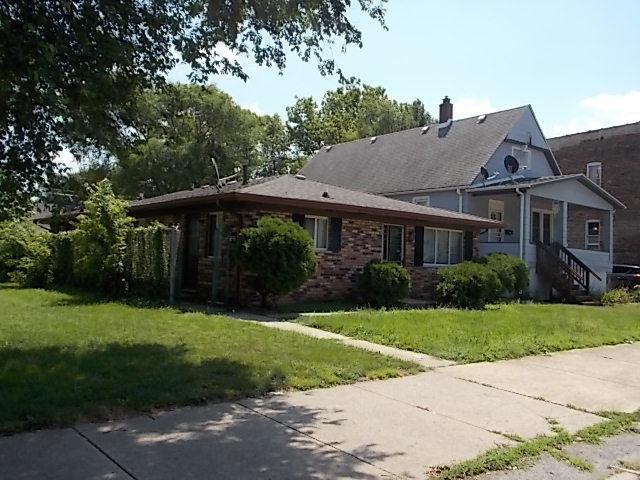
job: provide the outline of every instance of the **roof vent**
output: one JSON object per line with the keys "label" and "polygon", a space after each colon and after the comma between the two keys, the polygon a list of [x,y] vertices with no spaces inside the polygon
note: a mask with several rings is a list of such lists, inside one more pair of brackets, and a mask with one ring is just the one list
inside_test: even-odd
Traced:
{"label": "roof vent", "polygon": [[428,125],[422,127],[421,132],[422,135],[426,134],[429,130],[430,126]]}
{"label": "roof vent", "polygon": [[326,147],[326,150],[327,152],[331,150],[332,149],[332,145],[330,145]]}
{"label": "roof vent", "polygon": [[376,142],[377,138],[377,136],[374,136],[370,138],[370,143],[372,144]]}
{"label": "roof vent", "polygon": [[483,123],[486,119],[486,114],[482,114],[477,117],[477,123],[479,124]]}
{"label": "roof vent", "polygon": [[330,198],[330,196],[328,192],[326,191],[322,193],[322,197],[325,198]]}
{"label": "roof vent", "polygon": [[306,176],[302,174],[296,174],[295,177],[296,179],[301,180],[306,180]]}

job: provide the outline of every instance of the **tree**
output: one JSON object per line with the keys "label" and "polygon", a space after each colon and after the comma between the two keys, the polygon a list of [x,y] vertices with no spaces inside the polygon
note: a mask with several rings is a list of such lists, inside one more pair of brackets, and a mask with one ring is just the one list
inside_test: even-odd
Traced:
{"label": "tree", "polygon": [[417,99],[411,103],[403,103],[389,98],[384,88],[365,85],[359,86],[352,85],[327,92],[319,106],[311,97],[298,98],[292,106],[287,108],[289,134],[295,150],[306,155],[311,155],[323,144],[329,145],[402,130],[431,123],[433,119],[426,111],[423,103]]}
{"label": "tree", "polygon": [[[238,61],[223,53],[225,49],[251,57],[260,65],[286,68],[286,50],[292,51],[306,61],[316,61],[322,74],[341,73],[325,50],[337,40],[361,46],[361,33],[350,21],[347,11],[351,5],[351,0],[176,0],[82,0],[70,1],[48,0],[8,0],[0,4],[0,167],[0,218],[26,210],[32,194],[55,172],[54,157],[65,144],[77,151],[85,147],[105,148],[113,152],[129,142],[135,130],[136,97],[144,89],[163,85],[166,72],[181,59],[192,67],[191,80],[202,82],[213,74],[230,74],[246,79],[247,75]],[[383,0],[357,0],[358,8],[383,25]]]}
{"label": "tree", "polygon": [[[260,162],[255,146],[261,133],[261,121],[258,116],[236,104],[230,96],[213,86],[202,87],[194,85],[174,84],[162,90],[148,90],[140,98],[136,123],[141,139],[129,148],[120,151],[113,175],[114,187],[119,194],[133,198],[139,193],[152,196],[217,182],[218,178],[230,175],[247,160],[252,166]],[[217,163],[218,171],[213,167],[212,159]]]}
{"label": "tree", "polygon": [[298,287],[313,274],[316,264],[316,257],[312,241],[308,233],[300,226],[292,222],[269,217],[263,217],[258,220],[257,227],[243,228],[239,233],[236,245],[236,257],[240,266],[255,275],[254,285],[261,298],[261,303],[263,307],[267,306],[270,295],[287,293]]}

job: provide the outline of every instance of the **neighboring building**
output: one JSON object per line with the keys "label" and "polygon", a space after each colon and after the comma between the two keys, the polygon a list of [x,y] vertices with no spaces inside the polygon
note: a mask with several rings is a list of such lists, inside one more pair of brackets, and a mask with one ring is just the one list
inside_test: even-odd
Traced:
{"label": "neighboring building", "polygon": [[[446,96],[440,107],[439,123],[427,126],[321,148],[300,172],[311,180],[390,197],[408,202],[491,218],[505,222],[507,228],[484,230],[479,239],[479,255],[500,251],[520,257],[528,263],[531,274],[530,295],[546,299],[552,294],[567,298],[578,292],[594,292],[605,288],[607,275],[612,269],[613,211],[625,207],[617,199],[582,174],[563,175],[529,105],[461,120],[453,120],[453,106]],[[423,264],[438,267],[446,264],[438,256],[441,238],[430,234],[423,239]]]}
{"label": "neighboring building", "polygon": [[548,142],[563,172],[568,173],[584,174],[597,184],[601,186],[614,195],[626,205],[627,209],[617,209],[615,213],[614,240],[614,263],[640,265],[640,122],[630,124],[590,131],[549,139]]}
{"label": "neighboring building", "polygon": [[[482,228],[500,227],[502,223],[471,215],[418,205],[307,180],[303,177],[286,175],[251,182],[247,184],[235,183],[222,187],[203,187],[135,201],[131,205],[129,211],[142,224],[158,219],[169,225],[179,224],[183,235],[182,286],[202,299],[218,302],[248,304],[258,302],[258,296],[250,286],[250,278],[238,269],[231,254],[232,244],[241,228],[255,225],[258,218],[266,214],[296,221],[308,230],[316,248],[318,263],[315,273],[300,289],[276,300],[280,302],[338,299],[355,296],[361,270],[370,260],[377,259],[398,262],[409,270],[412,280],[411,297],[432,300],[437,279],[435,264],[454,264],[474,255],[474,242]],[[423,238],[438,238],[437,260],[430,264],[423,259]]]}

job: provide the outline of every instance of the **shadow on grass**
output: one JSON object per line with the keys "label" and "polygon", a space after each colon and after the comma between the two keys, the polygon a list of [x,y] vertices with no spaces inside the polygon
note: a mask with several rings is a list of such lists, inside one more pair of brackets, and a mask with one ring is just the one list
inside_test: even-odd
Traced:
{"label": "shadow on grass", "polygon": [[[299,431],[328,423],[339,427],[344,420],[335,408],[319,409],[290,404],[284,397],[275,396],[241,402],[248,407],[237,404],[222,404],[158,413],[152,417],[123,418],[128,414],[181,405],[199,405],[209,401],[233,399],[262,393],[279,387],[283,376],[277,371],[257,372],[240,363],[219,359],[195,363],[185,358],[185,350],[179,347],[171,348],[156,344],[110,344],[96,349],[84,350],[68,347],[58,348],[0,349],[0,433],[6,434],[46,427],[70,425],[79,422],[118,419],[107,425],[84,425],[79,427],[98,444],[114,453],[131,468],[143,468],[151,477],[172,474],[178,479],[186,472],[198,472],[210,478],[314,478],[320,475],[332,478],[378,478],[378,472],[355,458],[318,442]],[[0,438],[0,449],[14,448],[11,458],[0,456],[0,469],[11,478],[19,477],[27,468],[45,475],[50,467],[48,456],[39,454],[48,449],[45,432],[38,436]],[[383,451],[368,439],[349,449],[356,456],[375,462],[403,453]],[[260,405],[268,410],[268,416],[280,420],[276,423],[254,412]],[[67,467],[73,473],[74,465],[56,464],[57,471],[63,473]],[[20,463],[16,458],[35,458],[28,465]],[[28,439],[42,439],[44,444],[30,444]]]}

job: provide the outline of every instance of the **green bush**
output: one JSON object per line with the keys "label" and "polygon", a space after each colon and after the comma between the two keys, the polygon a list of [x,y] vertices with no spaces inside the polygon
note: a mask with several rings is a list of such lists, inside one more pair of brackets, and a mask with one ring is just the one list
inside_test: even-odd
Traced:
{"label": "green bush", "polygon": [[31,223],[16,221],[5,221],[0,223],[0,281],[6,281],[10,279],[11,273],[15,271],[22,257],[26,255],[29,241],[37,234],[35,227]]}
{"label": "green bush", "polygon": [[527,264],[521,259],[507,254],[494,252],[475,261],[484,264],[496,273],[502,285],[502,293],[508,296],[521,294],[529,285],[529,272]]}
{"label": "green bush", "polygon": [[409,272],[399,264],[391,262],[382,262],[378,260],[373,260],[365,266],[361,277],[360,284],[362,293],[367,303],[379,306],[390,306],[396,304],[403,298],[407,297],[411,284],[411,280]]}
{"label": "green bush", "polygon": [[261,217],[258,222],[256,227],[245,228],[240,231],[236,244],[235,251],[236,260],[243,269],[254,274],[254,286],[261,297],[262,305],[266,306],[271,295],[281,294],[290,292],[300,286],[313,274],[316,264],[316,257],[312,241],[306,230],[295,223],[270,217]]}
{"label": "green bush", "polygon": [[484,308],[485,304],[495,302],[504,289],[496,272],[484,264],[467,261],[458,264],[450,268],[444,269],[439,272],[439,282],[436,288],[439,302],[445,305],[460,308]]}
{"label": "green bush", "polygon": [[600,300],[601,304],[606,306],[610,306],[618,304],[624,304],[631,303],[637,301],[634,297],[636,296],[635,292],[631,293],[627,290],[623,288],[617,288],[605,292],[601,295]]}
{"label": "green bush", "polygon": [[24,254],[17,263],[15,270],[10,275],[11,280],[16,282],[25,287],[45,287],[51,284],[53,281],[54,259],[50,235],[40,234],[36,234],[29,238],[25,245],[25,250]]}
{"label": "green bush", "polygon": [[73,237],[74,249],[74,277],[77,283],[97,289],[105,293],[121,293],[126,289],[125,272],[126,241],[128,233],[132,227],[133,218],[127,216],[126,209],[127,205],[125,201],[116,198],[108,180],[104,180],[94,185],[89,187],[89,197],[84,203],[84,213],[78,217],[78,227]]}
{"label": "green bush", "polygon": [[125,267],[128,286],[130,291],[144,296],[161,296],[167,293],[169,277],[169,259],[170,249],[168,231],[167,227],[157,222],[148,226],[131,229],[127,235],[126,246],[126,263]]}

